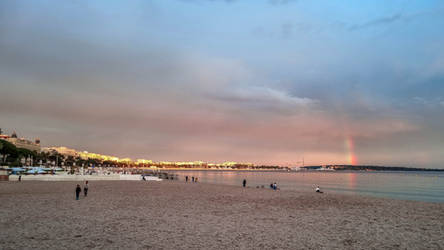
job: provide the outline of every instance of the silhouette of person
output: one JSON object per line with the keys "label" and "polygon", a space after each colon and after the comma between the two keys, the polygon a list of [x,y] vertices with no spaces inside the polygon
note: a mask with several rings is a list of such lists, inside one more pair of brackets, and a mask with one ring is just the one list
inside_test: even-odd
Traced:
{"label": "silhouette of person", "polygon": [[76,194],[76,200],[79,200],[79,196],[81,192],[81,188],[79,184],[78,183],[75,190]]}
{"label": "silhouette of person", "polygon": [[243,187],[246,187],[246,182],[247,182],[245,178],[243,181]]}

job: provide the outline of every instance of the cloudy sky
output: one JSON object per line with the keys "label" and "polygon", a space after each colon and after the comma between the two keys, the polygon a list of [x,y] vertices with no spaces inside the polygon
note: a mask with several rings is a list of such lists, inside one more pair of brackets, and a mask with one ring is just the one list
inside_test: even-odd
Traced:
{"label": "cloudy sky", "polygon": [[30,138],[39,137],[44,146],[66,146],[77,149],[123,157],[178,161],[201,160],[215,162],[230,160],[263,164],[298,165],[304,159],[306,164],[377,164],[444,168],[444,2],[421,0],[402,1],[370,0],[357,1],[329,0],[224,0],[67,1],[40,1],[0,0],[0,127],[9,134],[15,129],[19,135]]}

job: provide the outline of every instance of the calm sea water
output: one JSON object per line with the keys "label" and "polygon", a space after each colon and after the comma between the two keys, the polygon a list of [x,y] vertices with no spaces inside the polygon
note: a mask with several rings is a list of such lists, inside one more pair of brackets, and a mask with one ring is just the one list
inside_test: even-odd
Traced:
{"label": "calm sea water", "polygon": [[296,172],[266,172],[244,171],[168,171],[178,175],[182,182],[185,176],[190,176],[198,177],[199,182],[224,184],[241,186],[243,178],[247,180],[247,186],[254,187],[264,185],[267,189],[272,182],[277,182],[278,186],[283,190],[314,190],[318,184],[323,191],[365,195],[398,199],[411,200],[434,202],[444,202],[444,172],[380,172],[376,171],[364,172],[346,172],[340,171],[332,172],[318,171]]}

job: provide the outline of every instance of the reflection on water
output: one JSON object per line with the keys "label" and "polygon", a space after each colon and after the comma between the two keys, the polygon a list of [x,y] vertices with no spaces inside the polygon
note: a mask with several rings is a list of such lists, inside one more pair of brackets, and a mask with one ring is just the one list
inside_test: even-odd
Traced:
{"label": "reflection on water", "polygon": [[349,189],[354,190],[356,187],[356,173],[348,173],[349,179]]}
{"label": "reflection on water", "polygon": [[325,191],[357,194],[400,199],[437,202],[444,202],[444,172],[379,172],[375,171],[369,172],[322,172],[318,171],[296,172],[266,172],[244,171],[169,171],[179,175],[180,180],[184,180],[185,175],[197,177],[200,182],[226,184],[227,185],[241,185],[243,179],[247,179],[247,186],[254,187],[263,185],[268,188],[271,183],[276,182],[281,189],[286,190],[314,190],[318,184]]}

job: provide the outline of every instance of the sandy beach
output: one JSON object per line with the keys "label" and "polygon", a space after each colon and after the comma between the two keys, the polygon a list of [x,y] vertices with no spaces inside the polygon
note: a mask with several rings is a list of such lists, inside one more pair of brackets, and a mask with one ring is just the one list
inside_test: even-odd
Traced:
{"label": "sandy beach", "polygon": [[95,248],[108,249],[112,248],[147,249],[444,249],[444,204],[383,199],[330,193],[318,194],[311,192],[274,191],[269,189],[246,188],[198,183],[186,183],[174,181],[151,182],[133,181],[99,181],[90,183],[88,197],[76,201],[74,195],[75,182],[22,181],[24,182],[0,182],[0,249],[74,249]]}

